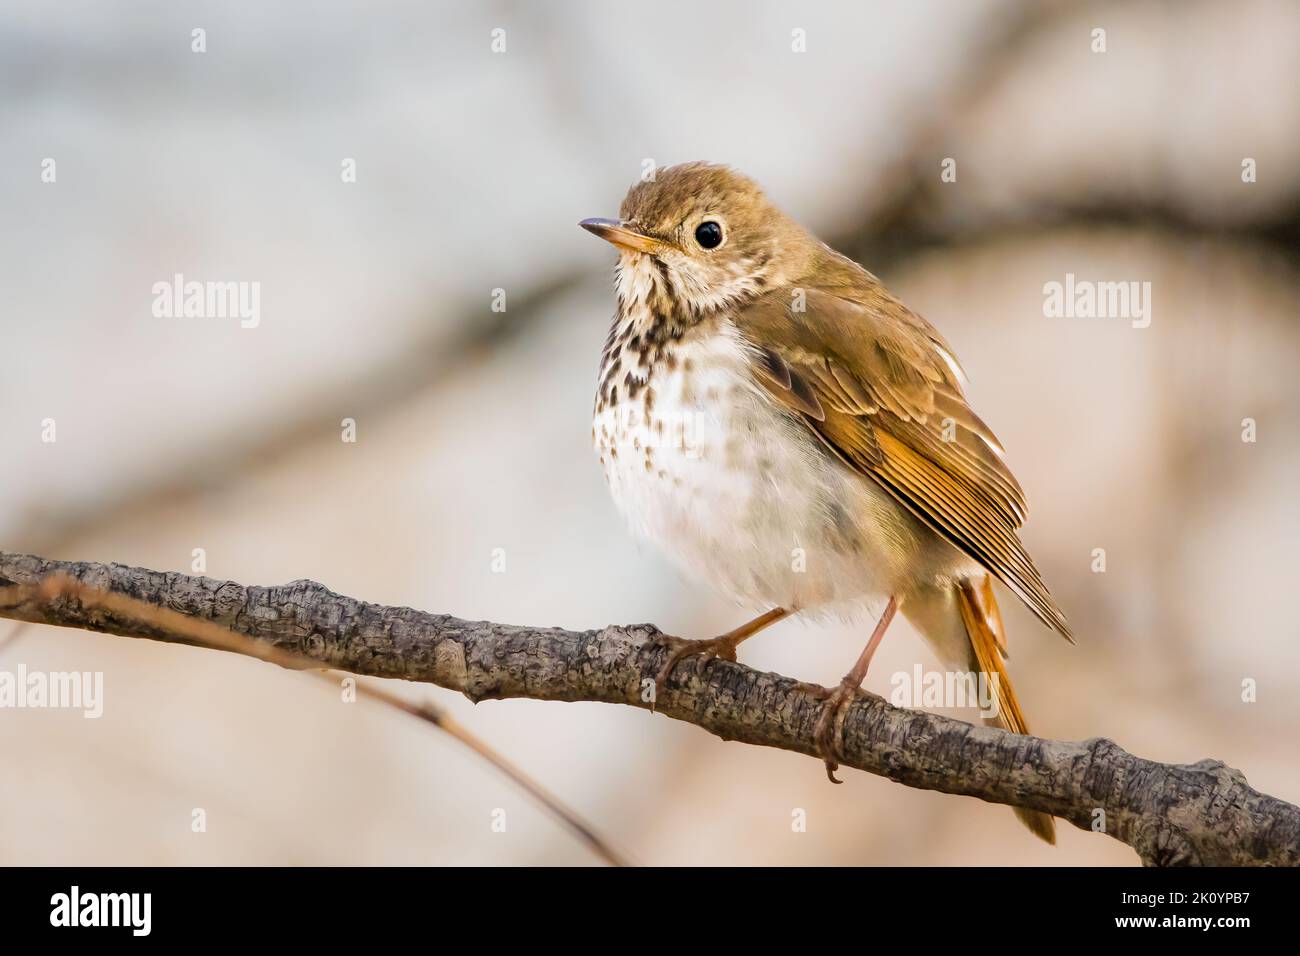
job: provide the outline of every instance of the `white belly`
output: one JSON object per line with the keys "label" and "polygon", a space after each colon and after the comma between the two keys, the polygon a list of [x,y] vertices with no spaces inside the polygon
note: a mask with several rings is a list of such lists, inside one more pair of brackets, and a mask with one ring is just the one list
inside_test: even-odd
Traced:
{"label": "white belly", "polygon": [[613,498],[635,532],[657,543],[690,577],[706,582],[738,602],[757,608],[815,609],[850,614],[886,598],[900,582],[904,558],[924,545],[927,532],[883,491],[830,455],[809,428],[775,404],[752,378],[741,342],[729,323],[711,330],[690,332],[674,346],[675,368],[656,362],[642,387],[600,407],[594,418],[593,437]]}

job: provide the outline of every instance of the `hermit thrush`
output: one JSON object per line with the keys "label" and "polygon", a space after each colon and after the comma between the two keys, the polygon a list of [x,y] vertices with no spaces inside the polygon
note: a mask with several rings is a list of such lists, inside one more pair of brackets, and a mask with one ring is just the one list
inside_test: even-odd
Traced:
{"label": "hermit thrush", "polygon": [[[1020,734],[1028,731],[1004,668],[1006,642],[990,579],[995,576],[1048,625],[1070,639],[1069,627],[1016,534],[1025,517],[1025,499],[996,438],[963,398],[964,375],[942,335],[888,292],[874,275],[823,244],[773,206],[752,180],[723,166],[693,163],[661,169],[629,190],[617,219],[587,219],[580,225],[618,247],[617,311],[602,353],[592,434],[613,498],[635,531],[659,544],[685,569],[762,615],[708,642],[673,640],[674,648],[659,676],[661,686],[684,653],[735,660],[736,645],[775,620],[797,613],[846,615],[884,607],[874,631],[854,666],[827,698],[816,731],[829,775],[840,753],[843,708],[857,694],[874,651],[896,611],[901,609],[948,666],[985,673],[996,696],[995,725]],[[1032,832],[1054,841],[1051,816],[1017,810]]]}

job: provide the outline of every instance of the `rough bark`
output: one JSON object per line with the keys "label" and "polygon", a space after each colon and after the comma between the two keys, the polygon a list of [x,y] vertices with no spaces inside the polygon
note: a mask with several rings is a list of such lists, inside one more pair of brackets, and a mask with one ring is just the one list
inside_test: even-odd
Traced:
{"label": "rough bark", "polygon": [[[329,667],[362,675],[425,682],[460,692],[472,700],[520,698],[618,703],[650,709],[653,679],[666,654],[658,629],[650,624],[614,626],[587,631],[498,624],[369,603],[340,595],[308,579],[266,588],[114,564],[57,561],[0,551],[0,587],[33,584],[62,573],[92,588],[122,594],[216,624]],[[899,709],[863,692],[844,715],[844,764],[907,785],[1047,812],[1088,830],[1103,810],[1106,834],[1131,846],[1149,865],[1300,865],[1300,808],[1252,789],[1241,773],[1214,759],[1187,764],[1165,764],[1137,757],[1105,738],[1073,743],[1016,735],[924,712]],[[814,730],[822,702],[807,684],[731,662],[685,657],[652,709],[726,739],[815,755]],[[176,634],[67,597],[49,601],[0,604],[1,617],[188,644]]]}

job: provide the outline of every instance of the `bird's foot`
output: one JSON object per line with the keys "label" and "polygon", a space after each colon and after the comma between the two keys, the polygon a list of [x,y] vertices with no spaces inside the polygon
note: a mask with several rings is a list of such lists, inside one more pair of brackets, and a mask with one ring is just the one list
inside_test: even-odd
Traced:
{"label": "bird's foot", "polygon": [[675,667],[683,657],[693,654],[704,654],[704,662],[717,658],[733,662],[737,660],[736,648],[743,638],[738,639],[734,634],[727,634],[716,638],[701,640],[690,640],[664,635],[663,640],[669,647],[670,653],[657,675],[655,686],[656,700],[665,688],[667,681]]}
{"label": "bird's foot", "polygon": [[814,693],[825,701],[814,730],[814,738],[818,755],[823,758],[828,779],[835,784],[843,783],[833,775],[843,757],[843,716],[849,704],[856,698],[859,687],[847,677],[832,689],[821,687]]}

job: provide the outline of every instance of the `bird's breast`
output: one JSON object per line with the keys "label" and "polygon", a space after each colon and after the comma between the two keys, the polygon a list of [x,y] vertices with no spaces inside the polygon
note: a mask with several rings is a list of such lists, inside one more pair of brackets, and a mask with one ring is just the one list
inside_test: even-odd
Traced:
{"label": "bird's breast", "polygon": [[707,323],[708,327],[694,327],[671,341],[649,343],[636,336],[615,339],[604,355],[595,403],[593,441],[614,497],[640,531],[652,537],[673,529],[716,488],[737,480],[727,473],[744,470],[745,435],[761,434],[750,419],[757,403],[740,340],[724,323]]}
{"label": "bird's breast", "polygon": [[616,324],[603,356],[593,420],[593,441],[614,500],[634,531],[655,542],[686,571],[745,604],[812,607],[874,596],[881,572],[871,554],[876,520],[897,521],[896,507],[826,452],[807,426],[773,402],[752,374],[747,344],[725,316],[695,324],[669,340],[655,342],[619,330],[637,327],[626,318]]}

